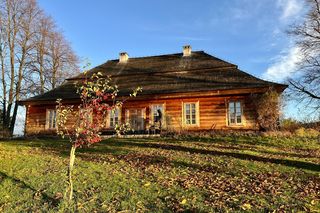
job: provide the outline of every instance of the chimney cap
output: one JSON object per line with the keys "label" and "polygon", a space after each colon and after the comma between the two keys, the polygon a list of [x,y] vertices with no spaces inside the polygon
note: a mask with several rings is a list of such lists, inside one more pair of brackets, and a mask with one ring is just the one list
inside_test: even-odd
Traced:
{"label": "chimney cap", "polygon": [[192,53],[191,48],[192,50],[191,46],[192,45],[184,45],[183,48],[183,55],[184,57],[191,56],[191,51]]}
{"label": "chimney cap", "polygon": [[119,63],[126,63],[128,61],[129,57],[128,53],[126,52],[120,52],[119,55]]}

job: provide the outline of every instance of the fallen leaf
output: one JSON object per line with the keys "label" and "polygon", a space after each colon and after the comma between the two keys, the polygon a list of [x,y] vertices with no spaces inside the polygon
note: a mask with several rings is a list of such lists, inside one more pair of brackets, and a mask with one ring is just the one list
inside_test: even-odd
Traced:
{"label": "fallen leaf", "polygon": [[240,207],[244,210],[250,210],[251,208],[251,204],[247,203],[244,204]]}
{"label": "fallen leaf", "polygon": [[187,200],[185,199],[184,198],[181,202],[182,205],[186,204]]}
{"label": "fallen leaf", "polygon": [[151,183],[150,182],[146,182],[148,183],[145,184],[143,185],[147,187],[151,185]]}

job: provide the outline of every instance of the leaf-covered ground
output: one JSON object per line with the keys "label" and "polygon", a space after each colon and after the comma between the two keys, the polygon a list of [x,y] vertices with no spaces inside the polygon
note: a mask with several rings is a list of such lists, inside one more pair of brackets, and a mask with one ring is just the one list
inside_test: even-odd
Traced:
{"label": "leaf-covered ground", "polygon": [[280,212],[289,211],[320,211],[320,144],[319,139],[296,138],[296,139],[252,137],[218,137],[214,138],[177,140],[165,138],[143,139],[109,139],[86,149],[78,150],[76,159],[75,182],[75,202],[73,206],[66,208],[63,198],[68,160],[69,145],[66,141],[52,140],[32,140],[6,141],[0,142],[0,212],[66,211],[89,212],[115,212],[119,211],[132,212],[206,212],[227,211],[235,212],[240,211],[263,212],[276,211]]}

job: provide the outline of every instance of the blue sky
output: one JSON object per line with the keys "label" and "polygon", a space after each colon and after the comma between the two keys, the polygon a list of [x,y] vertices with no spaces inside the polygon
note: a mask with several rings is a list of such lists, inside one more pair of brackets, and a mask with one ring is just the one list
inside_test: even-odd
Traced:
{"label": "blue sky", "polygon": [[294,69],[294,65],[285,63],[289,59],[295,62],[294,47],[291,40],[285,32],[292,23],[299,21],[303,14],[304,8],[301,0],[230,0],[226,1],[210,0],[195,1],[189,0],[163,0],[159,1],[141,0],[133,1],[125,0],[121,1],[87,0],[39,0],[40,5],[57,23],[58,27],[62,30],[76,52],[81,58],[89,60],[93,66],[100,64],[109,59],[117,58],[119,52],[126,51],[132,57],[181,52],[181,45],[190,44],[196,50],[203,50],[218,57],[239,65],[241,69],[257,76],[280,82]]}
{"label": "blue sky", "polygon": [[[274,81],[281,82],[296,71],[296,62],[299,62],[299,52],[292,39],[286,33],[290,25],[300,21],[304,15],[306,10],[302,0],[177,0],[138,0],[134,1],[124,0],[120,1],[94,0],[39,0],[40,7],[56,21],[57,25],[71,43],[74,50],[81,58],[89,60],[93,66],[99,65],[110,59],[118,58],[119,52],[126,51],[132,57],[182,52],[182,45],[190,44],[194,50],[203,50],[210,54],[238,65],[243,70],[258,77]],[[299,118],[300,114],[295,105],[291,103],[286,111],[286,117],[291,116]]]}

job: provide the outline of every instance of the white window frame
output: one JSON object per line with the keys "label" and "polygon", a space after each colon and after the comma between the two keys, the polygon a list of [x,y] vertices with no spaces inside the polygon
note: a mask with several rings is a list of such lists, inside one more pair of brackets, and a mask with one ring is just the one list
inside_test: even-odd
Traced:
{"label": "white window frame", "polygon": [[130,122],[130,110],[141,110],[142,120],[142,129],[143,131],[146,127],[146,122],[145,124],[146,116],[146,109],[145,107],[143,108],[127,108],[125,111],[125,123],[130,124],[131,120]]}
{"label": "white window frame", "polygon": [[[185,126],[195,126],[199,127],[200,125],[200,116],[199,101],[195,102],[182,102],[182,125]],[[192,104],[194,104],[195,108],[195,123],[192,123],[192,115],[193,115],[191,107]],[[187,123],[187,116],[187,105],[190,105],[190,118],[191,123]]]}
{"label": "white window frame", "polygon": [[[56,129],[57,125],[57,111],[54,109],[46,109],[46,129],[50,130],[51,129]],[[54,116],[52,117],[51,115],[52,115]],[[50,113],[54,113],[52,114]],[[52,119],[54,120],[51,120]]]}
{"label": "white window frame", "polygon": [[[228,119],[228,126],[242,126],[244,124],[243,107],[243,102],[240,100],[229,100],[227,105],[227,109],[228,115],[227,113]],[[238,117],[237,113],[240,113],[240,118],[241,120],[242,121],[238,122]],[[233,104],[233,112],[230,111],[230,105]],[[234,122],[232,124],[231,119],[231,113],[234,118]],[[237,107],[237,103],[241,104],[240,105],[240,109],[239,111],[239,107]]]}
{"label": "white window frame", "polygon": [[[116,108],[112,110],[108,110],[107,121],[107,128],[113,128],[117,126],[115,125],[120,125],[121,121],[121,118],[122,108]],[[116,116],[115,118],[116,112],[118,116],[117,117],[118,119],[116,124],[115,120]],[[113,122],[110,121],[112,120]]]}
{"label": "white window frame", "polygon": [[149,122],[150,125],[155,125],[155,113],[154,109],[159,107],[157,106],[161,106],[162,108],[162,117],[161,124],[163,128],[165,124],[165,103],[154,103],[156,104],[151,104],[150,107]]}

